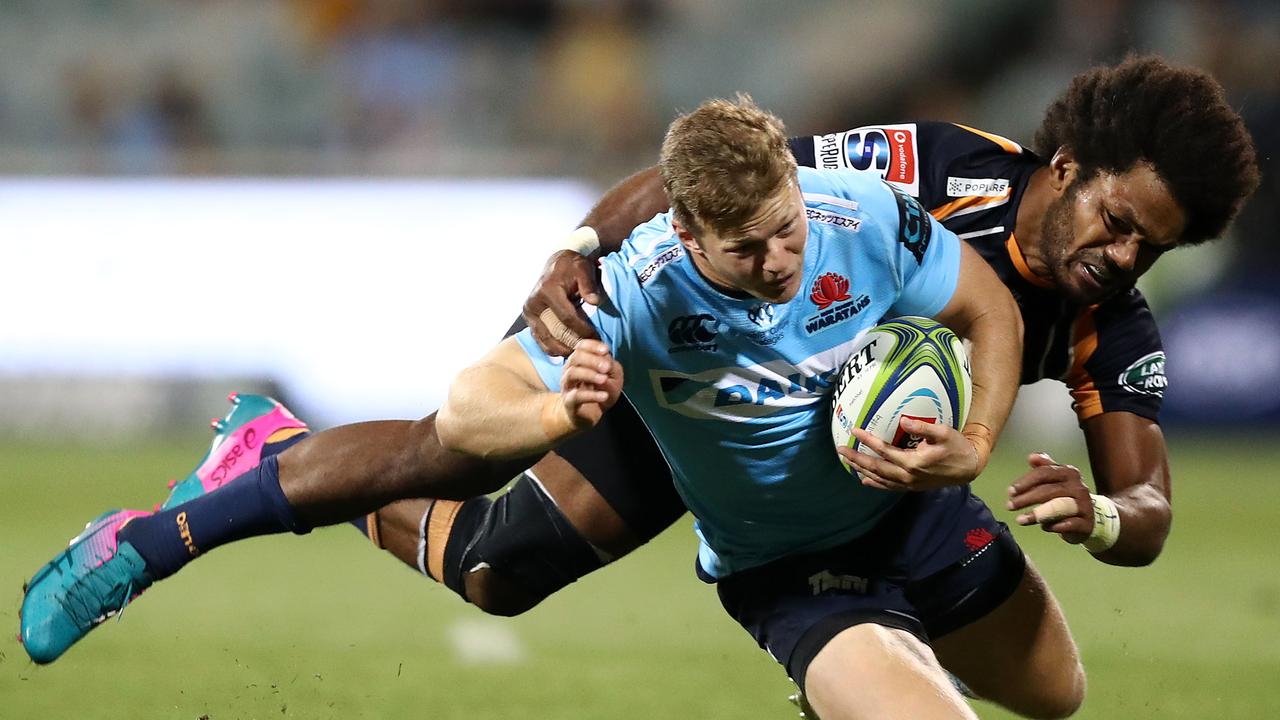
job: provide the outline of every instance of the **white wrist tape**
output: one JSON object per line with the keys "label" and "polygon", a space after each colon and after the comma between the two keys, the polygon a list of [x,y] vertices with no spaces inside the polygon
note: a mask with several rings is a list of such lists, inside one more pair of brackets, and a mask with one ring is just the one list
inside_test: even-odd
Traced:
{"label": "white wrist tape", "polygon": [[600,246],[598,235],[594,228],[587,226],[581,226],[574,230],[556,249],[558,251],[567,250],[575,252],[583,256],[588,256],[598,250]]}
{"label": "white wrist tape", "polygon": [[1101,553],[1111,548],[1118,539],[1120,531],[1120,518],[1118,510],[1114,502],[1108,497],[1103,495],[1091,494],[1095,521],[1093,530],[1088,538],[1084,541],[1083,546],[1091,553]]}

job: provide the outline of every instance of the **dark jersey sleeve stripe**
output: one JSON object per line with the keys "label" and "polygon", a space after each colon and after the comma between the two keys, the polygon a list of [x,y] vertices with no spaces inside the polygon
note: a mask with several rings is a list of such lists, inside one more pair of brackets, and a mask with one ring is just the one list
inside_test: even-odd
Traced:
{"label": "dark jersey sleeve stripe", "polygon": [[1076,322],[1073,335],[1074,359],[1067,380],[1075,400],[1074,406],[1081,421],[1103,412],[1130,412],[1157,422],[1166,383],[1163,346],[1153,317],[1145,300],[1137,290],[1131,290],[1084,311]]}

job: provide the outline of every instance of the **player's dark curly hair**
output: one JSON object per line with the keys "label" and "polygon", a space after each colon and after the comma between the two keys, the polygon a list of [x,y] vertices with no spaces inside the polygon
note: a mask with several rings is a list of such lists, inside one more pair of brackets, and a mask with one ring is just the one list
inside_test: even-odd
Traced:
{"label": "player's dark curly hair", "polygon": [[1259,173],[1252,139],[1238,113],[1227,102],[1222,88],[1210,75],[1192,68],[1176,67],[1155,56],[1131,56],[1116,66],[1097,66],[1075,77],[1066,91],[1051,104],[1035,137],[1035,151],[1048,160],[1062,146],[1070,149],[1081,168],[1080,179],[1088,179],[1099,171],[1124,172],[1140,161],[1149,162],[1189,217],[1181,242],[1189,245],[1220,236],[1244,202],[1259,185]]}

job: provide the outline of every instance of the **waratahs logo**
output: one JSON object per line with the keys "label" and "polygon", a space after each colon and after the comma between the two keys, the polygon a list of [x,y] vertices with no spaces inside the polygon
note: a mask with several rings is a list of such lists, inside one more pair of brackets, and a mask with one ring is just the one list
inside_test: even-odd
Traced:
{"label": "waratahs logo", "polygon": [[871,300],[864,294],[852,299],[848,291],[850,286],[849,280],[838,273],[829,272],[820,276],[814,283],[811,289],[810,299],[817,307],[819,312],[815,315],[804,319],[805,333],[810,335],[847,320],[869,306]]}
{"label": "waratahs logo", "polygon": [[1161,397],[1167,385],[1167,378],[1165,374],[1165,356],[1163,352],[1156,351],[1139,359],[1129,366],[1119,377],[1120,385],[1127,391],[1133,393]]}
{"label": "waratahs logo", "polygon": [[817,305],[819,310],[824,310],[834,303],[851,299],[848,291],[850,284],[848,279],[836,272],[828,272],[819,277],[814,283],[811,290],[810,299]]}

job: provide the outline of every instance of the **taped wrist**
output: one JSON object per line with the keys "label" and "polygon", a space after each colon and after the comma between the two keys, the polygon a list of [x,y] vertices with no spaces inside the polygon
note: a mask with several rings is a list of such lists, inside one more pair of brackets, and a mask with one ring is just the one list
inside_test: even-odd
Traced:
{"label": "taped wrist", "polygon": [[1120,529],[1120,519],[1118,510],[1114,502],[1108,497],[1104,495],[1090,494],[1094,513],[1094,527],[1090,535],[1083,543],[1084,548],[1094,554],[1103,552],[1111,548],[1118,540]]}
{"label": "taped wrist", "polygon": [[973,446],[977,454],[979,473],[985,469],[994,445],[992,431],[982,423],[970,422],[965,425],[962,434]]}
{"label": "taped wrist", "polygon": [[557,252],[566,250],[574,252],[585,257],[593,254],[599,249],[600,245],[596,230],[589,226],[581,226],[572,231],[566,239],[556,247]]}
{"label": "taped wrist", "polygon": [[480,497],[464,503],[457,514],[444,553],[443,583],[466,600],[465,578],[468,573],[485,567],[517,585],[527,594],[539,601],[604,565],[595,547],[579,534],[531,476],[525,474],[506,492],[495,501]]}

